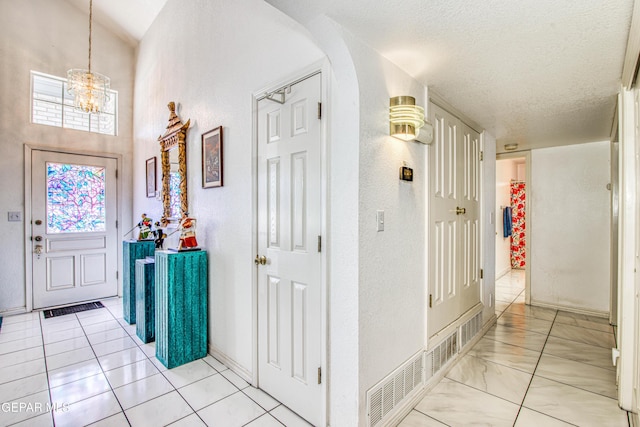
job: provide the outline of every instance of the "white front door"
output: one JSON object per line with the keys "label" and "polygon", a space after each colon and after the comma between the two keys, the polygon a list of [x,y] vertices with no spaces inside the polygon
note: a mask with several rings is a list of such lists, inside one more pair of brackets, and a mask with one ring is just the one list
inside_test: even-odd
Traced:
{"label": "white front door", "polygon": [[321,75],[317,74],[290,87],[290,92],[283,91],[284,104],[267,99],[259,100],[258,106],[258,255],[266,257],[264,265],[258,265],[258,381],[261,388],[313,424],[320,425],[322,417],[322,389],[319,376],[321,365],[321,315],[324,305],[321,300],[322,264],[319,242],[321,234],[321,122],[318,116],[318,105],[321,99]]}
{"label": "white front door", "polygon": [[479,207],[480,141],[479,134],[467,126],[454,116],[434,104],[430,104],[430,114],[434,129],[434,141],[430,147],[429,168],[431,175],[429,191],[430,208],[429,225],[430,242],[429,253],[429,298],[428,333],[432,336],[450,324],[480,301],[479,277],[480,269],[479,263],[480,247]]}
{"label": "white front door", "polygon": [[117,212],[116,159],[45,151],[32,150],[31,227],[33,305],[34,309],[98,299],[117,295],[117,242],[116,219]]}

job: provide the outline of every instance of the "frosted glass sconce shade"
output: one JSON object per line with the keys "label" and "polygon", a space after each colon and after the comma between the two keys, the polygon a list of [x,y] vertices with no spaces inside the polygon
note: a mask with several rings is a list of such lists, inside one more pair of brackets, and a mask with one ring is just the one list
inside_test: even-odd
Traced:
{"label": "frosted glass sconce shade", "polygon": [[418,137],[420,129],[424,126],[424,110],[422,107],[415,105],[415,98],[410,96],[398,96],[390,98],[389,118],[390,124],[390,135],[399,139],[406,141],[414,140]]}

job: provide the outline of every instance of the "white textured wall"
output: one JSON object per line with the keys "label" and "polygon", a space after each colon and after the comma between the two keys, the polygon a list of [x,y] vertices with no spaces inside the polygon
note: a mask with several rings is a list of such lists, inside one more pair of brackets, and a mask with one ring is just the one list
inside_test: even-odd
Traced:
{"label": "white textured wall", "polygon": [[89,152],[103,152],[123,154],[123,167],[120,171],[122,211],[125,215],[122,228],[129,229],[131,206],[131,181],[132,101],[134,64],[134,49],[94,22],[93,33],[93,68],[111,78],[112,88],[119,93],[118,137],[92,134],[87,132],[58,128],[30,123],[30,70],[65,77],[69,68],[85,68],[87,64],[88,42],[88,15],[63,0],[23,0],[18,2],[0,0],[0,115],[2,119],[0,125],[0,182],[4,183],[0,195],[0,234],[3,240],[0,250],[3,266],[0,270],[0,312],[25,307],[25,275],[24,222],[7,222],[7,211],[21,211],[24,219],[24,145]]}
{"label": "white textured wall", "polygon": [[605,187],[610,180],[609,159],[610,151],[608,142],[591,143],[536,150],[532,150],[531,182],[529,196],[531,203],[531,297],[532,305],[536,303],[596,312],[609,313],[610,251],[610,193]]}
{"label": "white textured wall", "polygon": [[482,262],[481,266],[484,270],[484,276],[481,282],[482,286],[481,297],[484,304],[483,315],[483,319],[485,323],[495,316],[495,280],[497,276],[496,263],[496,242],[494,238],[495,226],[499,219],[495,214],[500,212],[496,207],[496,177],[497,173],[496,154],[496,139],[485,130],[482,134],[482,142],[483,160],[481,164],[482,170],[482,186],[481,215],[482,227],[481,231],[482,235]]}
{"label": "white textured wall", "polygon": [[[178,114],[184,121],[192,119],[187,141],[189,209],[198,221],[198,243],[209,252],[209,343],[248,372],[252,372],[253,341],[252,306],[253,245],[252,154],[252,94],[281,79],[286,78],[322,58],[323,54],[299,29],[292,20],[260,0],[217,1],[189,1],[169,0],[139,46],[135,87],[134,130],[135,147],[134,206],[135,215],[145,211],[155,219],[161,216],[161,202],[145,197],[144,163],[147,158],[160,155],[157,138],[165,129],[169,113],[166,104],[174,100],[179,107]],[[207,189],[201,188],[200,138],[202,133],[220,125],[224,126],[224,187]]]}
{"label": "white textured wall", "polygon": [[510,181],[517,178],[517,168],[515,160],[511,159],[505,159],[503,160],[498,160],[496,164],[496,218],[495,229],[496,233],[495,238],[496,257],[495,261],[496,277],[499,277],[510,271],[511,267],[510,256],[510,237],[503,238],[503,208],[510,205]]}

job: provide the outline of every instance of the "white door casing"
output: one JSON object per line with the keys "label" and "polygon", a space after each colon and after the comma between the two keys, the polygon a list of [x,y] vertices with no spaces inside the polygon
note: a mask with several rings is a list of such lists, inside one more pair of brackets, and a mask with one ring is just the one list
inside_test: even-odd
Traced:
{"label": "white door casing", "polygon": [[322,228],[321,125],[318,115],[318,105],[321,99],[321,74],[316,74],[293,85],[284,94],[284,105],[265,98],[258,101],[258,255],[266,257],[266,265],[258,265],[258,386],[313,424],[320,425],[322,418],[322,387],[319,380],[321,361],[322,259],[319,244]]}
{"label": "white door casing", "polygon": [[430,147],[429,168],[431,175],[429,193],[430,209],[429,218],[429,233],[431,237],[429,252],[429,286],[428,335],[432,336],[450,324],[480,301],[480,135],[448,112],[431,102],[429,108],[431,121],[434,127],[434,141]]}
{"label": "white door casing", "polygon": [[[101,157],[36,150],[31,152],[31,211],[32,293],[34,309],[62,305],[114,296],[117,296],[117,190],[116,177],[117,159]],[[98,231],[60,231],[55,225],[55,221],[48,206],[48,165],[61,165],[88,166],[90,170],[101,171],[100,180],[104,182],[104,226],[100,226]],[[76,204],[95,202],[96,195],[87,190],[83,198],[76,199]],[[64,182],[56,185],[66,185],[71,184]],[[80,192],[69,190],[75,194]]]}

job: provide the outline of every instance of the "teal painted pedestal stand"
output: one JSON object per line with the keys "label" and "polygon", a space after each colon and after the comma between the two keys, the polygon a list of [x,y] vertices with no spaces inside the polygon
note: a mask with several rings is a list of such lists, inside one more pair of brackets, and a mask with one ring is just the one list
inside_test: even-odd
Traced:
{"label": "teal painted pedestal stand", "polygon": [[145,344],[155,340],[155,262],[154,258],[146,257],[148,258],[136,260],[136,334]]}
{"label": "teal painted pedestal stand", "polygon": [[154,255],[155,247],[155,242],[151,240],[143,241],[133,240],[123,241],[123,318],[130,324],[136,323],[136,312],[135,295],[136,291],[135,284],[135,264],[136,260],[141,259]]}
{"label": "teal painted pedestal stand", "polygon": [[208,280],[207,255],[205,251],[174,252],[170,251],[156,251],[155,256],[156,314],[155,328],[156,340],[156,357],[168,368],[172,368],[206,356],[207,352],[207,286]]}

